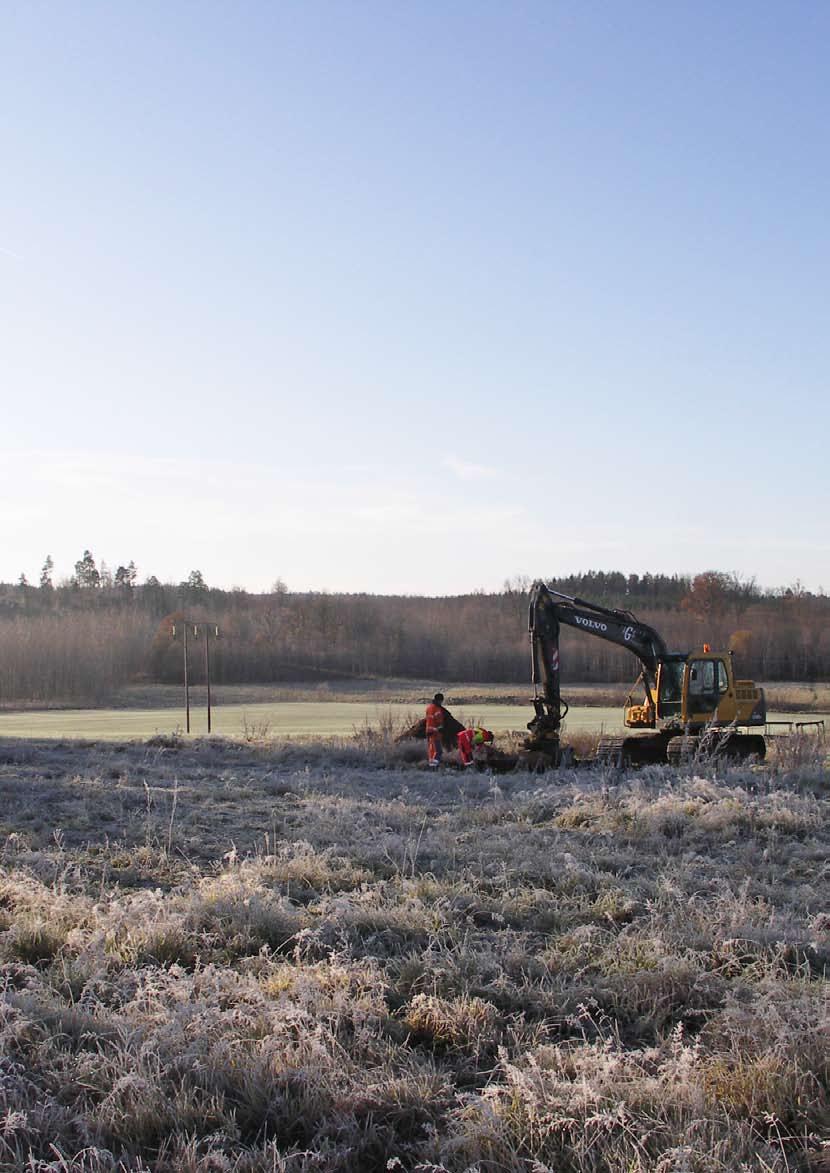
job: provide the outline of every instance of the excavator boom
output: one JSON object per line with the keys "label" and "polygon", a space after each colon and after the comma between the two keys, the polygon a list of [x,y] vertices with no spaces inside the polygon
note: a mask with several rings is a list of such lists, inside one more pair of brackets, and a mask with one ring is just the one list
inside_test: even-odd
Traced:
{"label": "excavator boom", "polygon": [[656,673],[658,664],[668,651],[664,641],[655,629],[639,621],[629,611],[609,609],[553,590],[540,581],[531,588],[529,611],[529,631],[541,640],[558,640],[558,625],[562,623],[587,632],[631,651],[638,657],[652,678]]}

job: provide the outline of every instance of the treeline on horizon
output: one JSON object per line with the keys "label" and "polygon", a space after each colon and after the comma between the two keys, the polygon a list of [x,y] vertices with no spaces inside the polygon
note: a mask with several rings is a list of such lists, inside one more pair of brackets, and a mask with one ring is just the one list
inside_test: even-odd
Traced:
{"label": "treeline on horizon", "polygon": [[[529,683],[527,596],[530,580],[507,580],[500,592],[434,597],[290,591],[280,579],[268,593],[211,588],[197,569],[179,584],[162,583],[152,574],[140,583],[134,562],[111,571],[85,550],[71,577],[55,584],[51,557],[45,561],[39,583],[0,584],[0,704],[105,703],[120,689],[132,683],[179,683],[182,679],[181,623],[214,622],[221,633],[211,646],[212,680],[217,683],[335,682],[338,678],[397,677],[436,682]],[[816,681],[830,679],[830,596],[806,591],[798,584],[768,592],[725,572],[709,571],[693,576],[592,571],[544,580],[558,590],[609,607],[626,609],[658,629],[672,650],[687,650],[705,643],[734,650],[738,674],[762,681]],[[562,630],[563,677],[573,683],[630,681],[640,668],[630,653],[583,633]],[[192,647],[191,681],[203,680],[201,648]]]}

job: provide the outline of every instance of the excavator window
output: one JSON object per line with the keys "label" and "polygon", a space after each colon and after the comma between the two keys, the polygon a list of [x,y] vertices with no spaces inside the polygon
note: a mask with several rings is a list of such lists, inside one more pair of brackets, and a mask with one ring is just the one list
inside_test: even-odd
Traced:
{"label": "excavator window", "polygon": [[695,712],[707,712],[713,710],[718,703],[719,687],[719,675],[718,671],[719,661],[711,660],[694,660],[690,662],[688,691],[690,709]]}
{"label": "excavator window", "polygon": [[682,700],[683,676],[685,665],[683,661],[665,661],[660,665],[659,680],[659,691],[658,698],[660,715],[664,717],[679,713]]}

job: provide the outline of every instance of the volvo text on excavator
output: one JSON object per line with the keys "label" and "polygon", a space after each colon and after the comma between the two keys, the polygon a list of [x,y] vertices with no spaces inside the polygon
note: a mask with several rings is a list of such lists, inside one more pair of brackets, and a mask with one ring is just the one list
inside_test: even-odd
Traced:
{"label": "volvo text on excavator", "polygon": [[554,766],[567,761],[571,754],[560,742],[561,727],[569,707],[560,694],[560,629],[561,623],[629,650],[639,659],[642,668],[637,683],[643,685],[644,697],[640,704],[629,695],[623,720],[627,728],[648,731],[600,740],[597,757],[621,765],[683,761],[703,745],[730,759],[764,758],[767,746],[763,733],[747,731],[766,725],[766,709],[763,688],[735,676],[731,652],[712,651],[707,644],[690,652],[670,652],[659,633],[626,610],[606,608],[556,591],[539,581],[531,587],[529,609],[535,716],[528,726],[531,735],[526,748],[548,756]]}

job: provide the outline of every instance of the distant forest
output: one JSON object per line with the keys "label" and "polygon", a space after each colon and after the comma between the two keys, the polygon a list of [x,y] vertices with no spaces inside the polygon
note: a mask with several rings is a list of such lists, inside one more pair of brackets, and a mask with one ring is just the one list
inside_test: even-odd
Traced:
{"label": "distant forest", "polygon": [[[36,703],[104,703],[129,683],[174,683],[182,680],[182,651],[179,639],[183,621],[218,623],[220,635],[212,646],[212,678],[218,683],[322,682],[355,677],[401,677],[436,682],[521,682],[529,679],[527,580],[507,581],[500,592],[438,597],[292,592],[279,579],[269,593],[212,589],[197,569],[181,584],[162,583],[152,575],[140,583],[134,563],[111,570],[85,550],[71,578],[55,584],[51,557],[46,559],[38,583],[0,584],[0,705]],[[813,681],[830,679],[830,596],[806,592],[799,584],[763,592],[753,582],[710,570],[693,577],[592,571],[546,581],[558,590],[607,606],[627,609],[659,630],[672,650],[686,650],[704,643],[734,649],[738,673],[762,681]],[[638,665],[627,652],[578,632],[562,631],[563,674],[573,683],[628,681],[637,675]],[[194,647],[192,680],[199,683],[202,660]]]}

